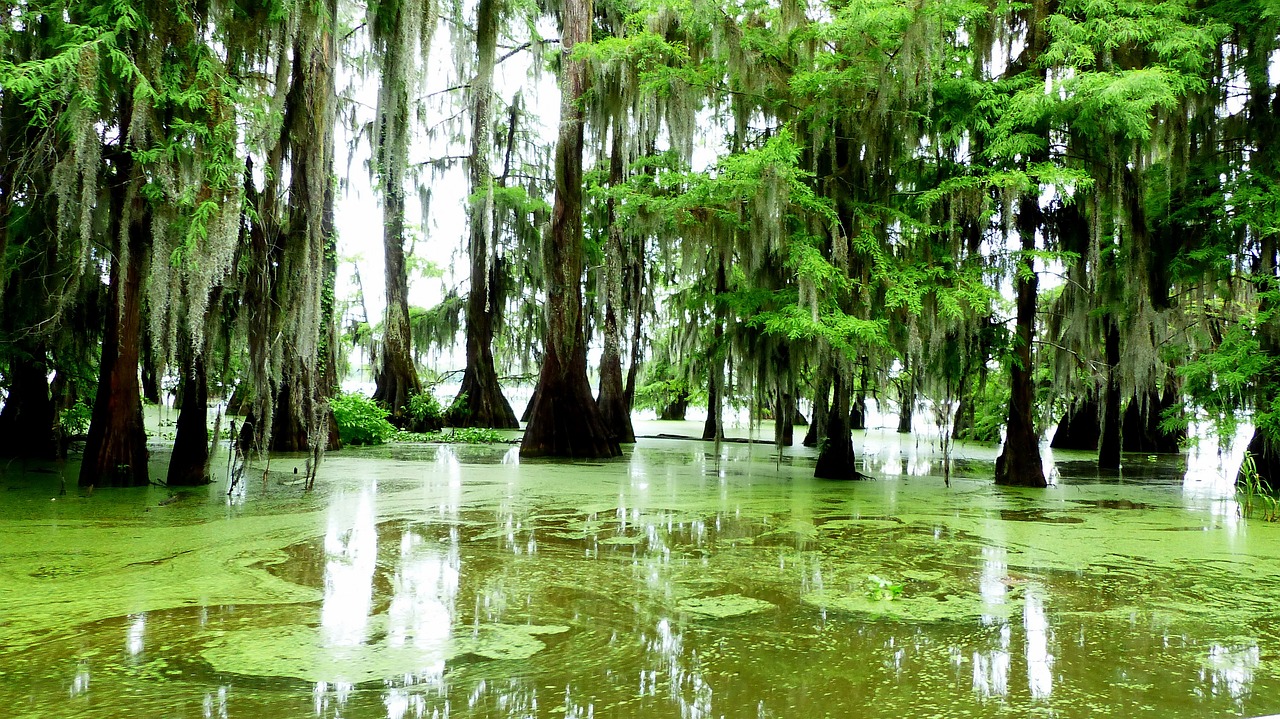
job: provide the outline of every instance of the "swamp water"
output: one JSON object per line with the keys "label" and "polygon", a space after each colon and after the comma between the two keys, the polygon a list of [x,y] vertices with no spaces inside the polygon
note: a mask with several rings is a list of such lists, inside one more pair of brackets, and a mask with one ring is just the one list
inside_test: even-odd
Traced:
{"label": "swamp water", "polygon": [[[229,498],[225,481],[197,491],[101,490],[87,496],[74,488],[75,467],[9,464],[0,475],[0,717],[228,717],[234,719],[468,717],[1226,717],[1280,712],[1280,526],[1242,519],[1221,469],[1181,457],[1127,456],[1125,474],[1098,475],[1086,455],[1058,454],[1055,487],[1039,491],[994,488],[992,450],[963,447],[950,489],[926,448],[873,432],[858,455],[875,481],[839,483],[812,479],[813,452],[727,443],[718,457],[709,443],[644,439],[618,461],[571,463],[519,461],[515,447],[397,445],[329,454],[313,491],[303,492],[300,459],[280,455]],[[62,473],[72,486],[58,495]]]}

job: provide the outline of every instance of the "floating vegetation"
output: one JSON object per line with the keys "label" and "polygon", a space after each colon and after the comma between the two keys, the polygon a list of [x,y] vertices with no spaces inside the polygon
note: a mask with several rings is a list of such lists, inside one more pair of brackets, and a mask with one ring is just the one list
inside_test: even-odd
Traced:
{"label": "floating vegetation", "polygon": [[737,594],[727,594],[714,596],[687,598],[677,602],[677,608],[681,611],[695,615],[712,618],[725,618],[749,615],[771,610],[776,608],[773,603]]}

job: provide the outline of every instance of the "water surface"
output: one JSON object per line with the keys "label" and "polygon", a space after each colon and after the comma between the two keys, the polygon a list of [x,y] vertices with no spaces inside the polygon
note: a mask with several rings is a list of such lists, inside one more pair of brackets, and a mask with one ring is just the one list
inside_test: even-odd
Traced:
{"label": "water surface", "polygon": [[310,493],[299,482],[302,459],[278,455],[230,497],[224,481],[199,491],[74,489],[75,466],[9,464],[0,477],[0,706],[5,716],[34,717],[862,717],[1221,717],[1280,713],[1280,526],[1241,520],[1215,452],[1179,457],[1127,456],[1124,473],[1098,474],[1086,454],[1061,454],[1050,460],[1057,486],[1042,491],[998,489],[989,483],[995,450],[962,446],[950,488],[927,440],[874,433],[863,438],[859,456],[874,482],[814,481],[811,451],[758,446],[644,439],[620,460],[575,463],[519,461],[514,447],[398,445],[329,454]]}

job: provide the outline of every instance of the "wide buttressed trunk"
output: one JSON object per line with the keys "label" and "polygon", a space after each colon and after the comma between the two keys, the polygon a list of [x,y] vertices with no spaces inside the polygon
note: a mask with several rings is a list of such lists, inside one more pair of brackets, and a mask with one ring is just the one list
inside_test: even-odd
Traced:
{"label": "wide buttressed trunk", "polygon": [[1097,451],[1101,430],[1099,419],[1100,406],[1096,398],[1092,395],[1074,406],[1065,413],[1056,430],[1050,445],[1052,449]]}
{"label": "wide buttressed trunk", "polygon": [[3,408],[0,412],[0,457],[52,459],[58,457],[58,444],[54,432],[57,414],[49,390],[47,362],[43,348],[31,348],[32,351],[12,357],[6,374],[9,381],[8,391]]}
{"label": "wide buttressed trunk", "polygon": [[141,209],[125,213],[126,191],[121,187],[113,191],[114,204],[121,209],[119,216],[132,217],[119,236],[127,251],[117,253],[112,262],[105,331],[99,368],[99,381],[79,477],[80,486],[141,486],[149,483],[147,463],[148,457],[138,374],[141,332],[142,264],[149,222]]}
{"label": "wide buttressed trunk", "polygon": [[614,457],[622,452],[605,425],[588,382],[581,282],[583,266],[582,229],[582,156],[584,140],[581,100],[588,84],[584,61],[570,59],[575,44],[590,41],[591,0],[568,0],[562,9],[562,101],[560,130],[555,154],[556,190],[551,224],[544,236],[542,258],[546,286],[544,359],[534,405],[521,447],[521,456]]}
{"label": "wide buttressed trunk", "polygon": [[469,230],[470,286],[466,308],[466,364],[459,392],[448,418],[450,425],[462,427],[518,428],[519,424],[512,408],[501,391],[492,350],[496,318],[502,310],[503,297],[500,291],[501,272],[494,242],[494,183],[489,160],[492,119],[492,87],[498,30],[499,0],[480,0],[477,7],[477,70],[471,84],[472,110],[472,134],[469,164],[472,199],[469,207],[470,223]]}
{"label": "wide buttressed trunk", "polygon": [[794,429],[797,412],[794,399],[790,394],[779,391],[775,396],[774,407],[775,429],[775,444],[786,447],[792,446],[794,442]]}
{"label": "wide buttressed trunk", "polygon": [[210,450],[207,424],[208,404],[207,374],[203,356],[191,358],[181,378],[181,392],[184,401],[177,420],[176,433],[173,451],[168,467],[166,482],[171,486],[197,486],[211,482],[208,472]]}
{"label": "wide buttressed trunk", "polygon": [[407,409],[411,397],[423,390],[412,359],[407,296],[407,275],[403,242],[404,232],[404,192],[388,189],[384,202],[386,216],[384,220],[384,253],[386,265],[386,308],[384,317],[382,350],[379,357],[379,366],[375,376],[376,389],[373,398],[390,409],[392,422],[402,425],[407,421]]}
{"label": "wide buttressed trunk", "polygon": [[833,397],[828,414],[825,440],[822,444],[815,469],[814,478],[846,480],[858,479],[860,475],[856,470],[851,429],[849,425],[850,403],[849,382],[838,370],[832,380]]}
{"label": "wide buttressed trunk", "polygon": [[[1034,425],[1033,342],[1034,336],[1038,281],[1030,256],[1025,255],[1020,261],[1024,266],[1016,278],[1016,327],[1010,374],[1011,392],[1004,447],[996,462],[995,483],[1001,485],[1039,487],[1047,487],[1039,446],[1039,438]],[[1018,222],[1023,252],[1035,250],[1035,233],[1040,224],[1041,212],[1036,195],[1030,195],[1021,200]]]}

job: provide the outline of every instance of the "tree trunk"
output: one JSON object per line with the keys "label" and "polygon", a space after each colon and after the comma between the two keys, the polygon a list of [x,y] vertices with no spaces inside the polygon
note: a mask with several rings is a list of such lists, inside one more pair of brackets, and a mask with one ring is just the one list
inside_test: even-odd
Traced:
{"label": "tree trunk", "polygon": [[1098,449],[1098,444],[1101,433],[1099,418],[1100,407],[1096,397],[1090,396],[1083,402],[1075,405],[1067,411],[1058,425],[1050,445],[1054,449],[1094,451]]}
{"label": "tree trunk", "polygon": [[851,430],[864,430],[867,428],[866,419],[866,401],[868,378],[868,373],[867,368],[864,363],[860,370],[860,384],[852,404],[849,420]]}
{"label": "tree trunk", "polygon": [[[637,381],[642,359],[641,344],[642,336],[643,300],[641,284],[643,276],[643,246],[634,256],[636,264],[632,269],[635,273],[632,296],[634,304],[632,308],[632,330],[630,342],[630,359],[624,391],[624,399],[628,412],[633,411]],[[686,398],[685,403],[686,409],[688,403]]]}
{"label": "tree trunk", "polygon": [[908,434],[912,432],[915,401],[914,377],[908,377],[902,385],[900,390],[899,417],[897,432],[903,434]]}
{"label": "tree trunk", "polygon": [[708,382],[708,395],[707,414],[702,435],[702,440],[713,441],[723,438],[723,429],[721,425],[720,406],[720,386],[721,380],[714,375]]}
{"label": "tree trunk", "polygon": [[1131,400],[1124,414],[1122,425],[1123,445],[1124,451],[1148,453],[1177,453],[1181,451],[1181,442],[1185,437],[1185,431],[1165,432],[1160,425],[1163,414],[1181,403],[1176,391],[1176,385],[1172,382],[1166,382],[1163,395],[1158,389],[1152,389],[1145,394],[1145,402],[1139,402],[1137,397]]}
{"label": "tree trunk", "polygon": [[796,411],[794,399],[789,395],[779,390],[775,395],[774,413],[775,419],[775,443],[781,446],[788,447],[794,445],[794,419]]}
{"label": "tree trunk", "polygon": [[1121,427],[1121,396],[1119,363],[1121,359],[1119,329],[1113,317],[1107,316],[1106,323],[1105,349],[1107,365],[1107,384],[1104,390],[1103,409],[1104,409],[1099,448],[1098,465],[1099,469],[1117,470],[1121,465],[1122,432]]}
{"label": "tree trunk", "polygon": [[[324,426],[325,450],[336,450],[341,448],[340,432],[330,401],[338,396],[341,390],[341,378],[338,372],[338,355],[339,343],[335,300],[337,269],[337,236],[335,218],[335,196],[334,155],[331,136],[326,154],[327,178],[323,200],[321,228],[325,249],[321,311],[321,320],[320,372],[318,394],[323,403],[321,421]],[[332,89],[332,75],[330,75],[330,89]]]}
{"label": "tree trunk", "polygon": [[[628,405],[626,400],[621,367],[621,331],[619,319],[622,309],[623,229],[617,217],[616,201],[611,198],[607,202],[607,233],[604,280],[605,300],[603,335],[603,347],[600,369],[600,384],[598,402],[605,425],[615,440],[621,443],[635,443],[635,438]],[[619,123],[614,126],[610,164],[610,186],[620,186],[624,179],[622,129]]]}
{"label": "tree trunk", "polygon": [[[1031,256],[1023,256],[1019,261],[1021,267],[1015,282],[1017,311],[1015,335],[1011,366],[1011,395],[1004,447],[997,460],[995,482],[999,485],[1046,487],[1047,482],[1044,475],[1038,437],[1034,425],[1034,400],[1032,344],[1034,337],[1038,281]],[[1041,211],[1038,204],[1038,196],[1031,194],[1021,199],[1018,220],[1022,251],[1026,252],[1035,251],[1035,233],[1041,223]]]}
{"label": "tree trunk", "polygon": [[723,258],[717,261],[715,293],[715,305],[713,309],[713,341],[707,352],[708,368],[708,408],[702,439],[709,441],[717,441],[723,438],[722,414],[721,409],[725,367],[725,358],[723,354],[725,316],[718,299],[727,289],[727,276]]}
{"label": "tree trunk", "polygon": [[570,58],[576,43],[591,41],[592,0],[567,0],[562,9],[562,55],[561,84],[562,90],[560,130],[555,152],[556,190],[551,224],[544,236],[542,259],[546,286],[544,359],[535,402],[521,446],[521,456],[612,457],[622,453],[605,424],[588,383],[582,295],[583,256],[582,237],[582,156],[584,140],[582,98],[587,88],[586,62]]}
{"label": "tree trunk", "polygon": [[810,424],[802,443],[806,447],[818,446],[826,436],[827,421],[830,409],[830,394],[831,380],[825,363],[819,368],[813,403],[812,415],[813,420]]}
{"label": "tree trunk", "polygon": [[379,367],[375,375],[375,390],[373,398],[391,410],[391,421],[400,426],[407,422],[407,407],[412,396],[421,392],[421,384],[412,360],[407,297],[407,279],[403,241],[404,215],[404,191],[388,188],[385,200],[385,223],[384,250],[386,265],[386,308],[384,316],[382,349],[379,358]]}
{"label": "tree trunk", "polygon": [[837,371],[832,381],[833,398],[828,415],[825,440],[822,444],[815,469],[814,478],[847,480],[856,479],[860,476],[855,467],[855,456],[852,444],[851,429],[849,425],[850,397],[848,382],[841,372]]}
{"label": "tree trunk", "polygon": [[0,414],[0,457],[55,459],[58,455],[58,443],[56,439],[57,411],[50,395],[47,360],[43,348],[30,348],[30,352],[12,353],[6,378],[9,382],[8,393]]}
{"label": "tree trunk", "polygon": [[538,389],[536,385],[524,409],[520,418],[520,422],[528,424],[538,397]]}
{"label": "tree trunk", "polygon": [[[391,421],[399,427],[408,423],[407,407],[412,396],[423,390],[412,359],[407,295],[408,281],[404,250],[405,210],[405,181],[409,140],[409,102],[408,87],[396,83],[408,76],[403,67],[412,61],[408,54],[410,50],[403,38],[406,28],[393,31],[383,59],[383,86],[378,111],[380,125],[375,156],[378,176],[382,184],[384,213],[385,307],[382,344],[378,367],[375,373],[375,390],[373,398],[391,411]],[[404,23],[403,13],[397,13],[395,22]]]}
{"label": "tree trunk", "polygon": [[494,239],[494,183],[489,160],[492,124],[492,88],[498,29],[498,0],[479,0],[477,11],[477,72],[471,83],[472,113],[472,131],[469,170],[472,195],[469,229],[470,283],[466,309],[466,364],[459,393],[448,418],[450,424],[457,427],[519,428],[519,424],[513,410],[501,391],[492,350],[495,320],[502,310],[501,277]]}
{"label": "tree trunk", "polygon": [[175,441],[167,472],[167,484],[171,486],[196,486],[206,484],[211,481],[207,473],[209,454],[209,440],[207,424],[208,402],[208,387],[204,357],[198,356],[189,362],[181,377],[181,390],[184,401],[177,420]]}
{"label": "tree trunk", "polygon": [[[1267,439],[1265,433],[1256,429],[1247,449],[1248,453],[1252,456],[1256,470],[1264,486],[1272,492],[1280,490],[1280,447]],[[1237,483],[1241,482],[1243,478],[1241,474],[1237,474]]]}
{"label": "tree trunk", "polygon": [[[149,483],[147,450],[138,373],[141,318],[142,267],[150,221],[137,199],[129,226],[117,235],[124,246],[113,257],[107,303],[106,324],[99,368],[99,381],[79,477],[79,486],[142,486]],[[118,177],[120,184],[112,191],[116,217],[125,216],[126,185],[134,180],[131,159],[123,159]],[[123,266],[119,259],[123,256],[127,260]]]}
{"label": "tree trunk", "polygon": [[975,410],[973,401],[964,385],[968,384],[967,380],[963,382],[950,437],[954,440],[960,440],[968,437],[973,428],[975,416]]}
{"label": "tree trunk", "polygon": [[141,340],[141,382],[143,398],[146,403],[157,405],[161,403],[160,391],[159,372],[153,356],[154,352],[151,339],[145,331]]}
{"label": "tree trunk", "polygon": [[658,415],[658,420],[673,421],[685,421],[690,398],[688,394],[684,392],[680,392],[674,399],[663,407]]}
{"label": "tree trunk", "polygon": [[[307,452],[311,450],[311,425],[316,407],[313,399],[316,395],[312,377],[300,360],[290,362],[286,360],[283,364],[272,419],[269,447],[271,451],[286,452]],[[323,429],[327,437],[328,426]]]}

